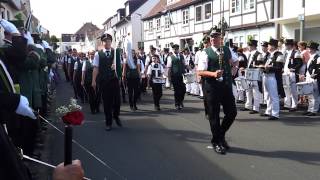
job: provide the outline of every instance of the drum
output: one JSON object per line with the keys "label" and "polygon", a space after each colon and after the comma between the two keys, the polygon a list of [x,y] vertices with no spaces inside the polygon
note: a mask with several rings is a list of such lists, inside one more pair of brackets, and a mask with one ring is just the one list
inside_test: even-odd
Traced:
{"label": "drum", "polygon": [[309,95],[313,93],[313,83],[311,82],[300,82],[296,84],[297,86],[297,93],[300,95]]}
{"label": "drum", "polygon": [[166,83],[166,79],[164,78],[153,78],[152,81],[153,83],[158,84],[165,84]]}
{"label": "drum", "polygon": [[183,80],[185,84],[189,84],[195,82],[196,82],[196,74],[194,73],[186,73],[185,75],[184,73]]}
{"label": "drum", "polygon": [[250,81],[261,81],[262,79],[262,74],[260,69],[258,68],[249,68],[251,69],[246,69],[245,72],[245,78]]}
{"label": "drum", "polygon": [[249,89],[248,83],[247,82],[245,78],[246,77],[240,76],[236,78],[235,79],[236,87],[238,91],[244,91],[248,89]]}
{"label": "drum", "polygon": [[291,85],[290,80],[290,74],[282,74],[282,78],[283,86],[286,87],[290,87],[290,83]]}

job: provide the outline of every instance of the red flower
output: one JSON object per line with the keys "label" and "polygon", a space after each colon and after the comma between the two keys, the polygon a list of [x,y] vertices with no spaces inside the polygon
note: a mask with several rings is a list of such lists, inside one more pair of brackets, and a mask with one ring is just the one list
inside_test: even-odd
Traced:
{"label": "red flower", "polygon": [[63,116],[62,119],[64,123],[71,125],[81,125],[84,119],[84,114],[80,111],[73,111],[75,112],[70,112]]}

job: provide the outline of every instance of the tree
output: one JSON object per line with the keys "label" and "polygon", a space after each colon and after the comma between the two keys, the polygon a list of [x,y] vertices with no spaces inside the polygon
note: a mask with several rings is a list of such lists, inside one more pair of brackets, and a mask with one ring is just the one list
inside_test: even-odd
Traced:
{"label": "tree", "polygon": [[53,35],[50,37],[50,41],[53,43],[56,43],[60,41],[55,35]]}

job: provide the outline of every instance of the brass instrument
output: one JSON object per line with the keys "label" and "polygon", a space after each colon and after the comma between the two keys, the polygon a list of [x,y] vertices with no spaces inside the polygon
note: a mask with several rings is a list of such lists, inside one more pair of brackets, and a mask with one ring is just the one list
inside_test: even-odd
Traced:
{"label": "brass instrument", "polygon": [[[223,25],[224,17],[224,1],[222,0],[222,3],[220,3],[220,13],[222,13],[220,23],[221,36],[220,45],[219,52],[220,50],[219,57],[219,68],[222,72],[223,71],[223,67],[224,55],[223,45],[224,41],[224,26],[223,28],[224,24]],[[222,82],[223,80],[223,74],[221,77],[217,79],[218,81]],[[222,6],[222,12],[221,9],[221,4]]]}

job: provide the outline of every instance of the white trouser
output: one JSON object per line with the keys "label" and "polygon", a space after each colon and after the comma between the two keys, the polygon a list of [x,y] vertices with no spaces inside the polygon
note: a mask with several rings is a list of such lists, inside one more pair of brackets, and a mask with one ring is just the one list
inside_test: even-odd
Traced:
{"label": "white trouser", "polygon": [[313,94],[309,95],[308,94],[309,103],[308,108],[308,112],[314,113],[318,112],[319,108],[320,99],[318,86],[317,81],[317,80],[310,78],[307,77],[307,82],[312,82],[313,84]]}
{"label": "white trouser", "polygon": [[269,73],[271,74],[265,74],[264,73],[263,78],[265,82],[265,86],[267,94],[267,108],[265,112],[265,114],[273,116],[279,118],[280,105],[278,91],[277,87],[277,83],[276,78],[274,73]]}
{"label": "white trouser", "polygon": [[[237,100],[244,101],[245,99],[245,95],[244,97],[245,91],[241,90],[237,90],[237,96],[235,96]],[[239,77],[243,77],[243,76],[239,70],[238,75]]]}
{"label": "white trouser", "polygon": [[284,99],[284,107],[289,108],[297,108],[298,102],[298,96],[296,82],[296,77],[294,72],[290,72],[289,76],[289,80],[290,84],[289,86],[284,85],[285,96],[287,96]]}
{"label": "white trouser", "polygon": [[196,82],[195,82],[191,84],[191,94],[198,96],[200,94],[199,91],[199,84]]}
{"label": "white trouser", "polygon": [[[232,84],[232,90],[234,97],[239,97],[238,96],[238,93],[236,85]],[[237,99],[235,98],[235,103]]]}
{"label": "white trouser", "polygon": [[186,84],[186,92],[190,93],[191,91],[191,83],[187,83],[189,84]]}
{"label": "white trouser", "polygon": [[170,88],[171,84],[169,79],[170,78],[166,77],[166,81],[165,86],[166,88]]}
{"label": "white trouser", "polygon": [[255,111],[259,111],[260,109],[261,98],[261,94],[259,90],[258,81],[247,81],[249,86],[249,89],[246,90],[246,97],[247,99],[245,104],[245,108],[254,110]]}
{"label": "white trouser", "polygon": [[200,95],[200,97],[201,97],[205,96],[203,94],[202,84],[200,83],[198,83]]}
{"label": "white trouser", "polygon": [[[267,79],[263,78],[262,80],[263,94],[263,98],[261,100],[263,101],[260,103],[266,105],[267,103],[268,92],[267,92],[266,88],[266,84],[265,80]],[[263,76],[265,76],[264,74]]]}
{"label": "white trouser", "polygon": [[234,97],[237,97],[237,100],[244,101],[245,99],[245,95],[244,97],[245,91],[240,90],[242,91],[238,90],[237,92],[237,96]]}

